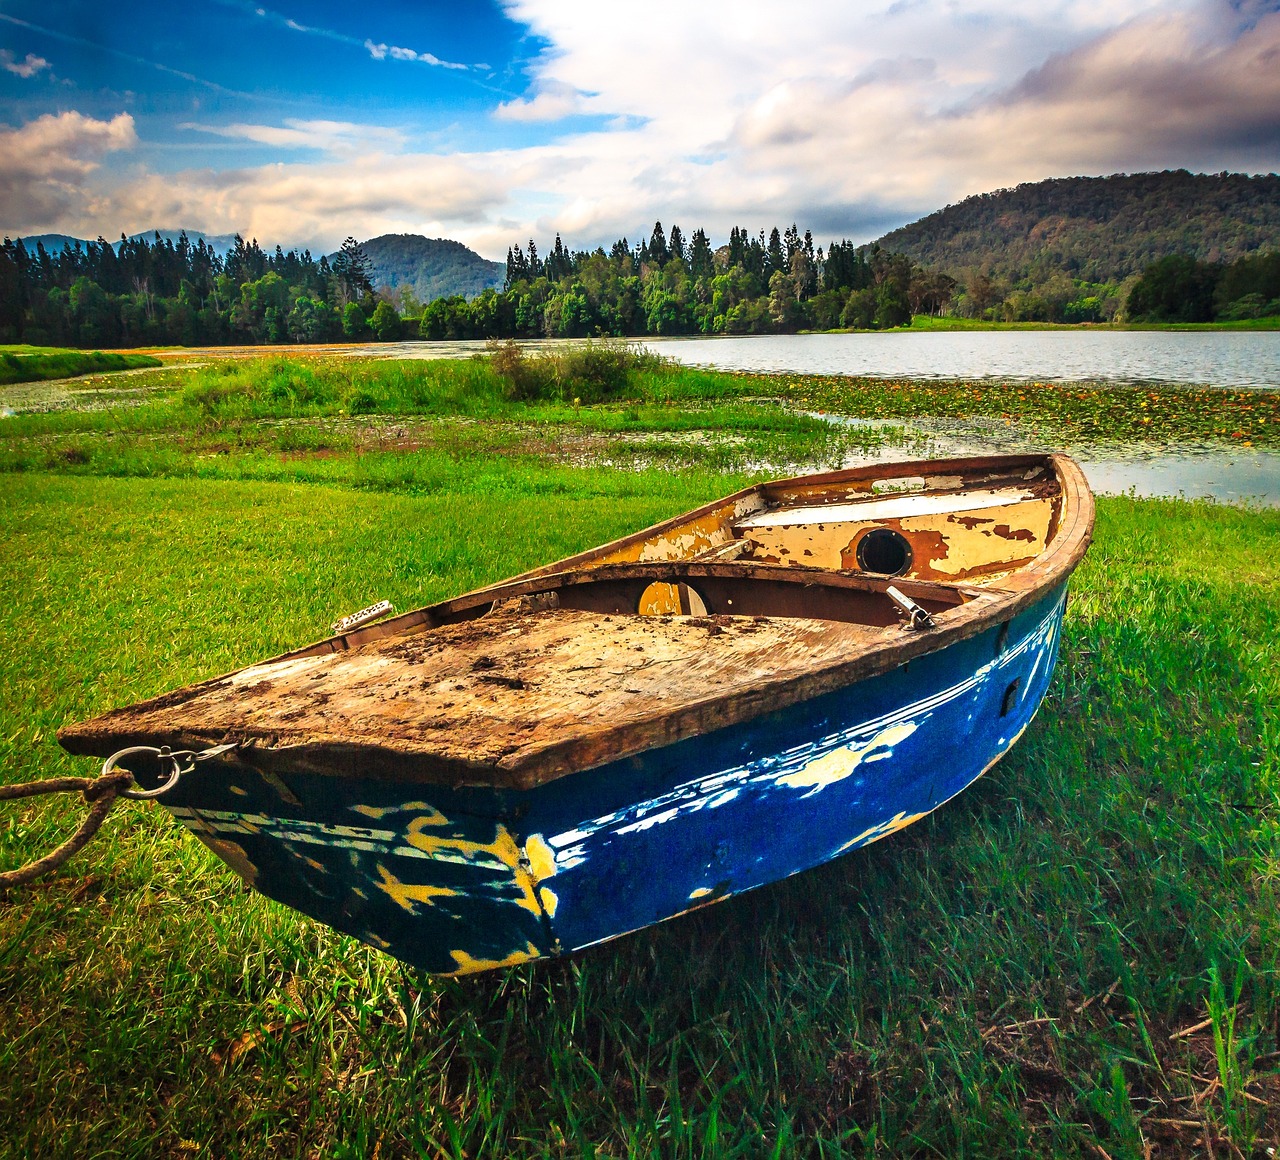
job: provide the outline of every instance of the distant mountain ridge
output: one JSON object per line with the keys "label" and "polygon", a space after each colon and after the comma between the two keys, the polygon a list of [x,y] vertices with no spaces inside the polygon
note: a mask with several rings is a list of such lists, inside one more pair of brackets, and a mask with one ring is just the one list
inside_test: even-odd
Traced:
{"label": "distant mountain ridge", "polygon": [[[161,239],[176,243],[184,231],[193,245],[202,238],[207,246],[224,255],[234,247],[235,235],[209,235],[193,230],[180,230],[162,229],[142,231],[129,236],[129,241],[145,238],[150,243],[158,232]],[[61,234],[46,234],[14,238],[15,242],[20,240],[29,253],[34,253],[38,244],[42,244],[47,252],[53,255],[68,247],[74,248],[77,243],[83,248],[89,244],[89,240]],[[118,250],[120,242],[117,238],[111,244]]]}
{"label": "distant mountain ridge", "polygon": [[1184,253],[1204,261],[1229,262],[1259,250],[1280,248],[1280,176],[1234,174],[1200,175],[1180,170],[1141,174],[1051,179],[973,196],[882,236],[880,246],[960,278],[979,273],[1009,280],[1041,282],[1058,273],[1092,283],[1119,282],[1167,254]]}
{"label": "distant mountain ridge", "polygon": [[470,298],[490,288],[501,288],[506,276],[505,263],[488,260],[461,243],[447,239],[431,239],[415,234],[387,234],[362,242],[361,246],[372,265],[372,279],[376,289],[394,289],[406,285],[420,302],[458,295]]}

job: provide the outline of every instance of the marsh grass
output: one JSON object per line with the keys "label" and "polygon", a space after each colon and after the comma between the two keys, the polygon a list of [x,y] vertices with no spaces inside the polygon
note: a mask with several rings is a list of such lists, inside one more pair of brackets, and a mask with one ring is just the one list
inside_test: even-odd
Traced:
{"label": "marsh grass", "polygon": [[[997,420],[1039,431],[1058,446],[1203,440],[1233,446],[1280,446],[1280,392],[1205,389],[1147,384],[911,380],[712,371],[641,360],[626,370],[626,386],[594,405],[585,386],[574,387],[571,372],[557,369],[560,385],[546,398],[510,399],[508,382],[487,359],[397,360],[343,357],[329,354],[227,359],[189,368],[171,367],[147,377],[151,392],[139,406],[77,410],[75,397],[45,414],[31,403],[2,421],[0,440],[75,433],[173,433],[186,438],[252,438],[257,425],[268,420],[314,421],[344,417],[451,418],[619,429],[629,425],[651,429],[687,428],[818,432],[826,424],[799,411],[834,413],[879,421],[920,417]],[[582,352],[545,357],[550,364],[572,363]]]}
{"label": "marsh grass", "polygon": [[[1010,756],[965,794],[912,828],[825,867],[570,958],[462,981],[431,980],[254,894],[154,806],[120,806],[93,845],[56,876],[0,900],[0,1155],[445,1157],[1003,1155],[1146,1157],[1263,1154],[1280,1143],[1280,664],[1280,513],[1171,501],[1100,500],[1096,542],[1074,581],[1058,672],[1039,716]],[[749,402],[760,381],[698,373],[606,408],[512,407],[479,364],[374,371],[286,362],[274,370],[174,376],[153,403],[126,411],[6,419],[0,492],[0,755],[7,781],[90,771],[55,745],[58,726],[320,637],[334,617],[383,597],[406,609],[571,553],[729,491],[747,481],[709,457],[629,470],[563,464],[554,446],[574,431],[612,455],[627,439],[753,437],[809,437],[781,407]],[[65,837],[79,812],[70,799],[0,809],[0,867],[19,864]],[[349,389],[377,390],[378,410],[342,415]],[[425,412],[381,411],[412,394]],[[50,472],[36,455],[62,449]]]}
{"label": "marsh grass", "polygon": [[[571,464],[602,460],[635,468],[663,465],[724,471],[759,465],[837,466],[849,453],[903,441],[903,434],[888,426],[852,429],[796,410],[771,397],[743,397],[742,386],[729,375],[671,373],[654,359],[639,360],[628,370],[631,396],[605,404],[583,405],[577,397],[511,401],[504,380],[482,359],[430,362],[328,359],[229,360],[182,373],[168,369],[148,400],[133,406],[20,413],[0,421],[0,471],[66,471],[98,475],[181,476],[339,481],[340,476],[360,487],[398,477],[406,488],[431,488],[441,457],[474,459],[492,452]],[[583,360],[581,350],[548,360],[573,391],[571,371]]]}

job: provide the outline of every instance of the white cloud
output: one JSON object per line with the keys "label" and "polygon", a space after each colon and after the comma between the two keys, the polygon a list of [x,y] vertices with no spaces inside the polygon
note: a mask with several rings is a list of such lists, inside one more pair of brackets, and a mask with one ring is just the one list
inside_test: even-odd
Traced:
{"label": "white cloud", "polygon": [[400,61],[415,61],[451,70],[468,70],[469,66],[462,63],[444,60],[429,52],[421,52],[408,48],[379,43],[366,39],[363,45],[372,58],[380,61],[389,58]]}
{"label": "white cloud", "polygon": [[529,99],[520,98],[499,104],[493,115],[500,120],[527,122],[554,121],[583,111],[582,95],[571,86],[552,80],[542,82],[536,95]]}
{"label": "white cloud", "polygon": [[[789,5],[661,0],[508,0],[508,11],[550,45],[535,63],[528,93],[494,106],[495,127],[587,115],[606,128],[571,126],[544,144],[448,154],[411,153],[407,142],[430,124],[391,129],[318,119],[190,127],[272,147],[316,149],[320,157],[254,168],[136,176],[110,187],[93,167],[109,146],[83,144],[64,161],[30,162],[23,178],[8,173],[0,135],[0,205],[18,205],[30,225],[34,206],[75,233],[129,231],[180,222],[212,232],[248,231],[271,243],[333,245],[345,236],[400,231],[447,235],[499,256],[513,240],[561,234],[576,247],[647,233],[655,217],[724,238],[733,224],[754,228],[796,221],[819,236],[864,239],[969,194],[1050,176],[1166,168],[1270,170],[1280,163],[1280,20],[1269,0],[1114,0],[1106,6],[1047,0],[1034,7],[1003,0],[899,0],[886,6],[831,0],[793,0]],[[363,47],[378,59],[439,62],[429,55],[368,40]],[[13,134],[51,133],[45,117]],[[115,125],[65,113],[84,127]],[[531,132],[522,124],[507,131],[517,140]]]}
{"label": "white cloud", "polygon": [[112,189],[96,210],[115,229],[133,232],[177,220],[211,233],[240,232],[271,244],[308,245],[317,250],[335,247],[348,233],[365,238],[386,232],[423,232],[450,237],[478,225],[506,199],[506,185],[501,176],[475,159],[423,154],[399,155],[368,153],[334,162],[281,164],[227,171],[191,170],[173,174],[145,175]]}
{"label": "white cloud", "polygon": [[50,67],[50,63],[44,58],[28,53],[23,60],[19,61],[11,51],[6,49],[0,49],[0,68],[24,79],[30,79],[41,71]]}
{"label": "white cloud", "polygon": [[137,145],[133,118],[124,112],[105,122],[72,111],[55,115],[47,114],[18,128],[0,126],[0,205],[5,206],[6,218],[2,227],[15,233],[28,233],[54,227],[69,218],[81,220],[97,208],[99,194],[90,188],[90,179],[105,154]]}
{"label": "white cloud", "polygon": [[[732,224],[812,223],[817,231],[864,238],[971,193],[1056,175],[1170,167],[1272,169],[1280,162],[1280,15],[1244,11],[1221,0],[1116,0],[1107,7],[1049,0],[1031,8],[994,0],[922,0],[888,6],[797,0],[785,6],[710,0],[695,6],[668,0],[599,5],[592,0],[508,0],[507,10],[552,45],[536,63],[531,95],[498,107],[506,119],[562,116],[570,111],[614,117],[615,132],[567,135],[551,146],[523,152],[537,183],[513,194],[514,205],[538,206],[540,236],[557,228],[580,245],[650,226],[653,215],[724,235]],[[657,38],[637,38],[637,28],[680,30]]]}
{"label": "white cloud", "polygon": [[366,49],[375,60],[384,60],[389,57],[396,60],[416,61],[448,69],[468,70],[468,65],[444,60],[431,53],[376,42],[371,39],[361,39],[344,32],[320,26],[307,25],[266,7],[254,5],[242,0],[214,0],[225,6],[251,12],[258,17],[296,32]]}
{"label": "white cloud", "polygon": [[219,125],[190,122],[182,123],[177,127],[282,148],[308,148],[336,154],[348,154],[372,149],[398,151],[404,144],[404,134],[395,128],[321,119],[311,120],[287,118],[281,126],[239,123]]}

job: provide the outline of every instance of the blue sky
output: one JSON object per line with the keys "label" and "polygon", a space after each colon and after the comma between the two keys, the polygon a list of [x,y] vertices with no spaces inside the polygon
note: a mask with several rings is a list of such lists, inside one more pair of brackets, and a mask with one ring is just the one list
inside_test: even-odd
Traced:
{"label": "blue sky", "polygon": [[346,237],[401,231],[460,238],[492,257],[528,236],[585,246],[647,231],[656,217],[723,238],[734,223],[752,228],[796,221],[819,235],[865,239],[968,194],[1043,177],[1178,167],[1272,172],[1280,163],[1280,0],[1042,0],[1034,6],[1002,0],[793,0],[787,5],[721,0],[507,0],[503,3],[256,4],[249,0],[100,4],[85,0],[0,0],[0,230],[12,235],[61,232],[84,236],[179,226],[326,249]]}

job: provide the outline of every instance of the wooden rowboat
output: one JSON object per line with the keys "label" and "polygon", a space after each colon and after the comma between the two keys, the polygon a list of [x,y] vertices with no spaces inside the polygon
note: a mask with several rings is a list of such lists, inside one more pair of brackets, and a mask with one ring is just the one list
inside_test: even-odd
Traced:
{"label": "wooden rowboat", "polygon": [[587,553],[64,729],[58,739],[72,753],[106,756],[124,747],[232,748],[201,764],[163,795],[161,803],[257,890],[432,973],[468,973],[577,950],[820,864],[913,823],[970,784],[1014,744],[1041,703],[1054,667],[1068,579],[1090,542],[1094,503],[1078,465],[1063,456],[1008,456],[868,467],[759,485]]}

